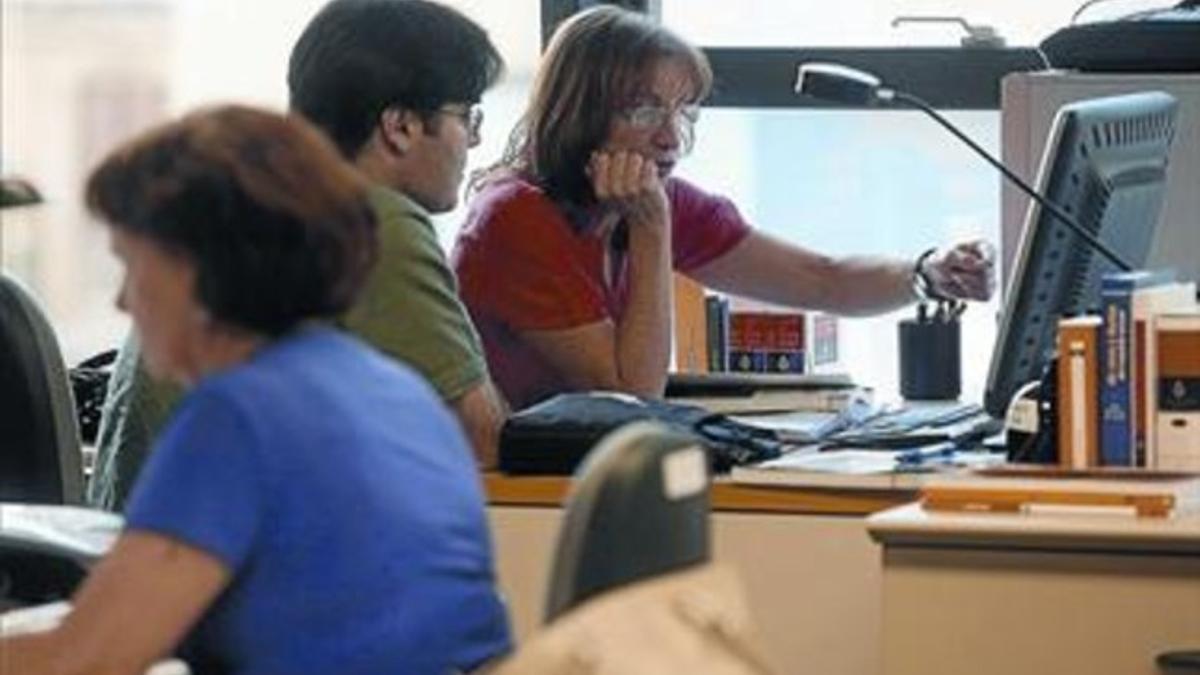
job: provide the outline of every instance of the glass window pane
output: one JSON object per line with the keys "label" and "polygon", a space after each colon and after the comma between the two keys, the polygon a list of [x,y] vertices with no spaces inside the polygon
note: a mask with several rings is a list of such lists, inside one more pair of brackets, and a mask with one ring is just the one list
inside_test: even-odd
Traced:
{"label": "glass window pane", "polygon": [[[931,246],[981,237],[996,242],[999,234],[999,177],[995,170],[923,114],[908,111],[767,110],[706,109],[698,126],[696,148],[680,167],[680,174],[708,189],[731,197],[754,227],[815,251],[835,255],[864,254],[914,256]],[[843,362],[856,379],[877,386],[881,397],[897,397],[896,321],[912,313],[906,310],[880,318],[841,320]],[[951,120],[992,153],[998,152],[998,113],[994,111],[950,113]],[[975,305],[964,315],[964,345],[991,345],[994,334],[995,304]],[[986,375],[986,358],[963,362],[963,397],[981,396]]]}

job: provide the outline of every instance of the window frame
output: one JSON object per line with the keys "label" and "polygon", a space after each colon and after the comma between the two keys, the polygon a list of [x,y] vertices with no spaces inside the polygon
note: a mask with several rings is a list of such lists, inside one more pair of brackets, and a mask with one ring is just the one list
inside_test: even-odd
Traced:
{"label": "window frame", "polygon": [[[871,72],[889,85],[920,97],[936,108],[955,110],[998,110],[1000,106],[1001,79],[1010,73],[1040,70],[1046,68],[1046,60],[1037,48],[919,47],[880,48],[866,47],[824,48],[806,47],[702,47],[714,71],[714,89],[703,104],[708,107],[745,108],[849,108],[844,105],[832,104],[793,94],[797,64],[807,61],[835,62]],[[661,18],[661,0],[541,0],[543,49],[557,24],[574,13],[599,4],[616,4]]]}

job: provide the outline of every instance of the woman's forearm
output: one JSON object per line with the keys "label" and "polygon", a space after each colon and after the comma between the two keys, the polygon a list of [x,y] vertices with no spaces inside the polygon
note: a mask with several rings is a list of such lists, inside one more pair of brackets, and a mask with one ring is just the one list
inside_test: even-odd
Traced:
{"label": "woman's forearm", "polygon": [[670,232],[668,227],[636,227],[630,227],[629,256],[629,296],[627,306],[616,327],[616,352],[618,376],[624,390],[643,396],[661,396],[665,385],[670,356],[670,320],[672,308],[671,259]]}
{"label": "woman's forearm", "polygon": [[912,285],[913,261],[891,258],[853,256],[834,260],[829,267],[831,271],[826,277],[826,306],[821,309],[849,316],[858,316],[876,314],[898,308],[911,303],[915,298]]}
{"label": "woman's forearm", "polygon": [[825,311],[852,316],[879,313],[913,302],[912,277],[914,260],[858,256],[837,258],[821,254],[757,232],[752,232],[743,242],[696,273],[696,278],[711,288],[780,305]]}

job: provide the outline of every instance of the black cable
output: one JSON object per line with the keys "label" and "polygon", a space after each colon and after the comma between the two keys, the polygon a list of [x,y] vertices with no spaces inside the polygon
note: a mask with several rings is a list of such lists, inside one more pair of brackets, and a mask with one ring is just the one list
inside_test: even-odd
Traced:
{"label": "black cable", "polygon": [[901,102],[923,111],[958,138],[999,171],[1009,180],[1113,263],[1122,271],[1130,271],[1135,268],[1087,230],[1057,205],[1043,197],[1022,179],[1006,167],[939,113],[931,106],[918,97],[901,91],[891,90],[893,100]]}

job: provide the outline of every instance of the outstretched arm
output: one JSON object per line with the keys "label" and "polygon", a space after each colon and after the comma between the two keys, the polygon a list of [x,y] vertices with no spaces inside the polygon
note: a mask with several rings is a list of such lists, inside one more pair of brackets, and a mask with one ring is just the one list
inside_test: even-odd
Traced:
{"label": "outstretched arm", "polygon": [[[693,276],[708,287],[781,305],[821,310],[850,316],[876,314],[900,307],[917,299],[913,286],[916,260],[860,256],[837,258],[822,255],[759,232],[753,232],[729,252],[697,270]],[[955,298],[985,300],[990,297],[995,284],[991,248],[984,242],[974,240],[925,257],[921,266],[934,293]]]}

